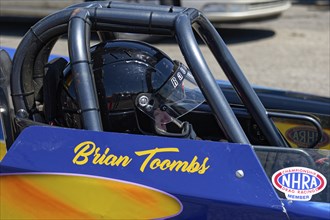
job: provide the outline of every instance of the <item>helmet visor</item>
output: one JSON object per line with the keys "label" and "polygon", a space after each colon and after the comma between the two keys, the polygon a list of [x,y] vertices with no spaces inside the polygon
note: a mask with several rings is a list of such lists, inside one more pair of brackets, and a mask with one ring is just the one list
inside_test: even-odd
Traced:
{"label": "helmet visor", "polygon": [[181,63],[177,62],[176,69],[168,80],[153,94],[148,97],[146,96],[141,101],[141,96],[137,98],[139,99],[137,105],[139,109],[153,119],[159,125],[165,125],[182,116],[193,110],[205,101],[205,99],[196,82],[192,74],[188,68]]}

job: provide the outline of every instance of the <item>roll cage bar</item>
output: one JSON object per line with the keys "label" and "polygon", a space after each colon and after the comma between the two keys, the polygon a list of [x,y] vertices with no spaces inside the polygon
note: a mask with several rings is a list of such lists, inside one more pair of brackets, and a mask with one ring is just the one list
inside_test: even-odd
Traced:
{"label": "roll cage bar", "polygon": [[[238,143],[249,144],[249,141],[209,68],[198,46],[194,33],[194,30],[208,46],[241,99],[271,145],[287,147],[286,143],[271,120],[268,113],[234,59],[220,36],[208,19],[199,11],[195,9],[170,6],[158,6],[152,5],[130,4],[108,1],[96,1],[74,5],[46,17],[33,26],[26,34],[18,47],[13,60],[13,69],[11,77],[11,85],[13,101],[13,109],[17,117],[30,117],[33,121],[34,92],[38,89],[38,84],[42,85],[42,79],[44,67],[48,60],[49,55],[58,38],[64,34],[68,33],[69,56],[74,78],[76,86],[77,94],[81,109],[85,129],[100,131],[102,128],[91,65],[91,60],[89,51],[91,31],[97,32],[101,40],[110,39],[112,32],[126,32],[175,36],[185,60],[210,106],[219,124],[229,141]],[[37,86],[33,86],[33,81]]]}

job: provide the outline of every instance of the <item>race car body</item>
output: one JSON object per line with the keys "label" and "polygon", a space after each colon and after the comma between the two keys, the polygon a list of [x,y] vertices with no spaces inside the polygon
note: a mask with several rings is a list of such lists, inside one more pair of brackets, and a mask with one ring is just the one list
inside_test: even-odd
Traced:
{"label": "race car body", "polygon": [[[329,99],[305,94],[282,91],[250,85],[219,35],[205,16],[198,10],[190,8],[99,1],[74,5],[44,18],[29,30],[12,56],[9,49],[0,50],[1,79],[1,119],[3,140],[0,167],[0,179],[1,219],[252,219],[328,219],[330,212],[329,173]],[[112,32],[142,33],[175,36],[188,65],[173,60],[157,48],[144,42],[116,39]],[[216,81],[207,65],[199,48],[193,29],[210,48],[230,82]],[[69,57],[50,57],[51,51],[58,38],[68,35]],[[100,43],[90,47],[91,32],[96,32],[100,38]]]}

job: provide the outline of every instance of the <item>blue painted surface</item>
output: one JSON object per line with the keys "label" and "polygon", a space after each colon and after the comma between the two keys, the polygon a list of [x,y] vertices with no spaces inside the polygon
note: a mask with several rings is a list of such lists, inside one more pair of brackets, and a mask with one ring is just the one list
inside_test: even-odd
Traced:
{"label": "blue painted surface", "polygon": [[13,59],[16,49],[11,48],[7,47],[0,46],[0,50],[5,50],[7,53],[8,51],[8,53],[11,58],[12,59]]}
{"label": "blue painted surface", "polygon": [[282,201],[285,206],[289,216],[290,216],[290,219],[317,219],[321,220],[321,219],[325,220],[329,220],[330,218],[330,204],[328,203],[312,202],[296,201],[292,201],[284,200]]}
{"label": "blue painted surface", "polygon": [[[213,216],[241,215],[259,216],[270,215],[268,219],[286,219],[280,201],[258,161],[254,152],[249,145],[203,141],[125,134],[86,131],[47,127],[29,127],[20,135],[8,152],[1,164],[1,172],[27,171],[76,173],[96,175],[134,182],[156,188],[178,196],[186,206],[181,216],[188,216],[193,219],[192,212],[201,209],[197,217],[208,215]],[[77,145],[87,141],[94,143],[99,149],[99,154],[109,149],[107,156],[111,154],[118,156],[128,156],[132,161],[126,166],[113,166],[96,164],[92,162],[95,151],[88,157],[80,157],[77,161],[89,160],[83,165],[73,164],[73,160],[77,155]],[[151,169],[150,165],[155,158],[161,161],[186,161],[190,164],[194,164],[197,172],[187,172],[156,169]],[[138,156],[139,152],[156,149],[176,149],[175,152],[165,152],[155,154],[142,172],[141,167],[149,155]],[[208,167],[203,174],[198,173],[197,163],[201,166]],[[239,178],[234,174],[238,170],[244,170],[244,178]],[[239,207],[240,212],[235,214],[231,212]]]}

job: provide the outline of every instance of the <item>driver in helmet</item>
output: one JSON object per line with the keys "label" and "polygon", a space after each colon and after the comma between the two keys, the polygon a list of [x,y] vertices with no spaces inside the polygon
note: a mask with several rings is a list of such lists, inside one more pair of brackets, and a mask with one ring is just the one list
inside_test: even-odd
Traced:
{"label": "driver in helmet", "polygon": [[[121,40],[116,41],[104,42],[91,48],[91,54],[93,66],[93,70],[99,104],[103,127],[105,131],[125,132],[132,133],[155,134],[163,136],[178,137],[196,139],[196,135],[190,123],[181,121],[178,119],[206,101],[195,81],[193,76],[188,68],[183,64],[178,61],[173,61],[164,53],[148,44],[141,42]],[[65,78],[65,90],[61,93],[62,120],[63,126],[79,128],[82,128],[81,122],[79,118],[79,107],[75,100],[74,85],[68,73]]]}

